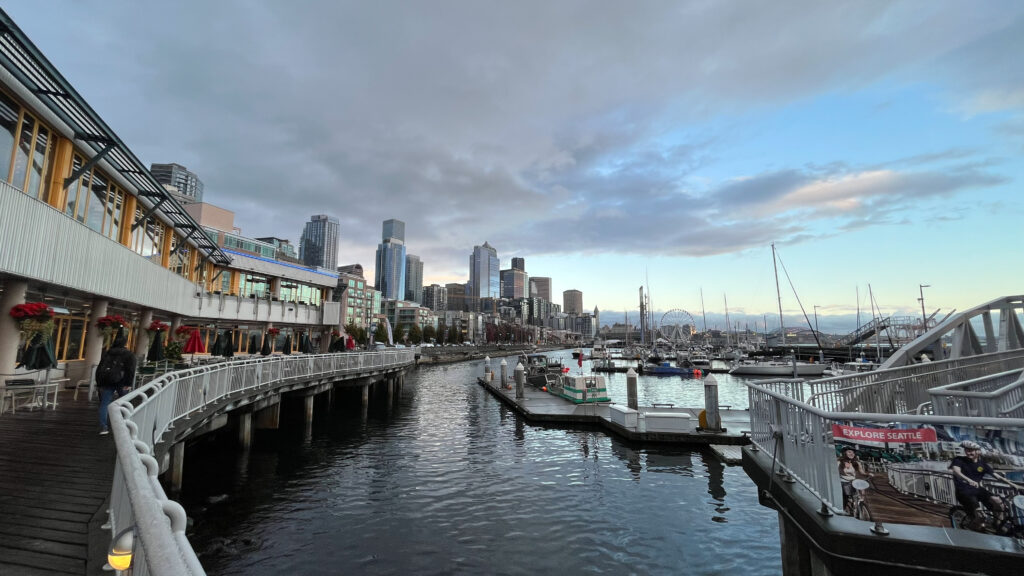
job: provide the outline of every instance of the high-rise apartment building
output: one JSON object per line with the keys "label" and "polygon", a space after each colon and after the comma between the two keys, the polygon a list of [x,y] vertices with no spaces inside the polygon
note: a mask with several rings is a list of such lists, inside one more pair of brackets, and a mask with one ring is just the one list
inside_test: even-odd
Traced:
{"label": "high-rise apartment building", "polygon": [[417,303],[423,305],[423,264],[419,257],[415,255],[409,254],[406,257],[406,277],[405,300]]}
{"label": "high-rise apartment building", "polygon": [[202,202],[204,187],[202,181],[185,167],[176,163],[162,164],[153,163],[150,167],[150,171],[155,179],[166,188],[182,203],[189,203]]}
{"label": "high-rise apartment building", "polygon": [[338,280],[337,287],[334,293],[334,300],[341,303],[341,325],[347,325],[351,323],[361,328],[368,329],[375,325],[375,318],[379,315],[381,306],[381,297],[380,292],[366,285],[362,266],[357,264],[338,267]]}
{"label": "high-rise apartment building", "polygon": [[529,280],[528,276],[524,270],[515,268],[501,270],[501,298],[514,299],[529,297]]}
{"label": "high-rise apartment building", "polygon": [[530,291],[529,296],[533,298],[540,298],[552,303],[551,293],[551,277],[531,277],[529,280]]}
{"label": "high-rise apartment building", "polygon": [[332,269],[336,269],[337,265],[339,222],[337,218],[323,214],[311,216],[310,221],[306,223],[300,240],[299,257],[305,265]]}
{"label": "high-rise apartment building", "polygon": [[500,264],[496,250],[486,242],[481,246],[475,246],[470,259],[470,278],[468,284],[468,295],[470,299],[498,298],[500,289]]}
{"label": "high-rise apartment building", "polygon": [[443,311],[447,309],[447,292],[446,288],[437,284],[433,284],[423,288],[423,305],[435,311]]}
{"label": "high-rise apartment building", "polygon": [[467,285],[462,283],[447,283],[445,287],[447,303],[446,310],[451,311],[468,311],[467,297]]}
{"label": "high-rise apartment building", "polygon": [[525,271],[525,259],[521,257],[513,257],[512,260],[511,268],[515,270]]}
{"label": "high-rise apartment building", "polygon": [[578,315],[583,313],[582,292],[574,289],[563,291],[563,310],[565,314],[574,314]]}
{"label": "high-rise apartment building", "polygon": [[395,219],[390,219],[383,222],[382,242],[378,246],[376,253],[375,268],[375,288],[381,292],[384,299],[397,300],[404,300],[406,289],[406,258],[405,233],[405,223]]}

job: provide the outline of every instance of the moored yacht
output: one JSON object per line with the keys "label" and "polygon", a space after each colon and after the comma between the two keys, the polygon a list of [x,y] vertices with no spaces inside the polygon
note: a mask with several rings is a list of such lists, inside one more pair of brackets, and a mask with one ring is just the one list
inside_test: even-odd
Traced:
{"label": "moored yacht", "polygon": [[732,375],[747,376],[810,377],[822,376],[824,372],[829,366],[823,363],[810,363],[783,358],[772,358],[759,360],[747,359],[734,364],[728,373]]}

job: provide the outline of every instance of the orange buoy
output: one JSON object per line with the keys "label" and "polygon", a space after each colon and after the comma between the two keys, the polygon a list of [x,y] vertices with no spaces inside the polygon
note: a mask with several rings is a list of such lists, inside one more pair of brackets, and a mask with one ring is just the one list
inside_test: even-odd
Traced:
{"label": "orange buoy", "polygon": [[547,389],[545,385],[543,388],[542,386],[542,391],[547,391]]}
{"label": "orange buoy", "polygon": [[694,369],[694,377],[699,378],[702,376],[702,371],[699,369]]}

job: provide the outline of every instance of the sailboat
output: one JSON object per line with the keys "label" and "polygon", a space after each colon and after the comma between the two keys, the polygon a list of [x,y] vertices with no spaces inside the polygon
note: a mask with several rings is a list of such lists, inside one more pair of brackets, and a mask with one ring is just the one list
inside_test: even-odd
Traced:
{"label": "sailboat", "polygon": [[[787,357],[756,360],[751,359],[739,361],[729,371],[730,375],[749,376],[808,377],[820,377],[829,366],[824,363],[811,363],[799,361],[792,355]],[[785,346],[785,332],[778,279],[776,257],[774,243],[772,243],[773,266],[775,273],[775,279],[779,306],[780,328],[783,346]]]}

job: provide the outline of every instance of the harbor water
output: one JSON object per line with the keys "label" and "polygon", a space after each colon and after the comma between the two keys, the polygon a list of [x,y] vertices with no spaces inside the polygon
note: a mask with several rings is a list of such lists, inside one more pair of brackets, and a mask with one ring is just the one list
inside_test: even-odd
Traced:
{"label": "harbor water", "polygon": [[[259,575],[298,574],[781,574],[778,526],[775,513],[758,504],[755,486],[738,466],[724,466],[706,449],[673,446],[629,444],[599,429],[530,426],[474,382],[483,369],[482,360],[458,364],[422,367],[409,373],[403,391],[388,405],[386,394],[373,395],[368,411],[361,410],[358,393],[337,396],[333,411],[318,410],[311,436],[300,424],[257,435],[251,452],[242,454],[228,442],[200,442],[189,450],[182,501],[195,523],[188,536],[209,573]],[[660,402],[699,406],[704,402],[699,380],[645,376],[638,383],[641,404]],[[745,408],[747,395],[740,382],[723,378],[722,403]],[[625,403],[625,374],[607,374],[613,400]]]}

